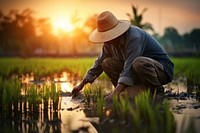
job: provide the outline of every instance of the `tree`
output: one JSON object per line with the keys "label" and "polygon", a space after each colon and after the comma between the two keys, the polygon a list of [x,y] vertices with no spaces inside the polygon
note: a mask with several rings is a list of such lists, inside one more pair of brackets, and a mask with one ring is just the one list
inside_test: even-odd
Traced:
{"label": "tree", "polygon": [[20,54],[22,55],[31,53],[32,49],[31,47],[30,49],[30,41],[29,39],[35,36],[35,27],[34,25],[35,21],[33,17],[32,18],[33,11],[29,9],[24,9],[20,14],[18,10],[10,10],[10,12],[6,15],[4,15],[1,11],[0,27],[0,36],[1,48],[7,53],[13,54],[16,55]]}
{"label": "tree", "polygon": [[190,40],[193,46],[193,48],[195,51],[200,49],[200,29],[196,29],[192,30],[192,32],[190,34]]}
{"label": "tree", "polygon": [[132,15],[128,13],[126,15],[128,16],[131,23],[132,24],[141,28],[145,30],[149,30],[154,32],[154,30],[151,24],[149,23],[142,23],[143,15],[147,10],[147,8],[145,8],[140,12],[142,13],[138,14],[138,8],[136,6],[132,5],[132,7],[133,15]]}
{"label": "tree", "polygon": [[169,27],[165,29],[164,34],[161,39],[164,47],[165,48],[171,51],[176,52],[174,51],[178,52],[182,52],[181,51],[183,48],[182,41],[183,43],[182,38],[182,37],[174,27]]}

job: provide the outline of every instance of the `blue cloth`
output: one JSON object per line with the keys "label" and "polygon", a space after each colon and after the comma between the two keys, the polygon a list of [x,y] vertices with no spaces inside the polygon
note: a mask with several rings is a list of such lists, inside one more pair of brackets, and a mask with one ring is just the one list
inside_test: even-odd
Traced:
{"label": "blue cloth", "polygon": [[160,45],[153,37],[143,30],[135,26],[131,26],[124,34],[119,37],[119,42],[114,44],[108,44],[104,43],[103,48],[91,69],[88,71],[84,78],[85,81],[92,83],[103,71],[101,67],[101,63],[104,59],[108,57],[112,57],[116,59],[116,60],[123,61],[124,63],[124,68],[120,75],[119,80],[118,78],[118,83],[122,83],[128,86],[132,86],[134,83],[134,78],[135,76],[132,67],[132,63],[135,58],[141,56],[148,57],[153,59],[159,62],[163,65],[163,72],[164,70],[169,78],[169,81],[171,81],[173,77],[173,71],[174,65],[171,61],[167,54]]}

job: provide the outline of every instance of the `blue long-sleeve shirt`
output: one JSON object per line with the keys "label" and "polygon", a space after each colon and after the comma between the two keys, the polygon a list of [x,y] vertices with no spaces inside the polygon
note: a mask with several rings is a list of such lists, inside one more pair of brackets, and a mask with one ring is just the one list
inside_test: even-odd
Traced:
{"label": "blue long-sleeve shirt", "polygon": [[122,83],[128,86],[132,86],[134,83],[134,75],[135,77],[132,67],[132,63],[135,58],[141,56],[148,57],[158,61],[159,62],[163,65],[164,70],[168,76],[171,81],[173,77],[173,71],[174,65],[171,61],[167,54],[156,40],[146,32],[139,28],[135,26],[131,26],[127,31],[126,33],[121,36],[118,44],[108,44],[104,43],[103,48],[91,69],[88,71],[84,78],[84,80],[86,80],[91,83],[100,75],[103,71],[100,64],[104,59],[108,57],[112,57],[116,59],[116,60],[123,61],[124,63],[124,67],[122,71],[118,80],[118,83]]}

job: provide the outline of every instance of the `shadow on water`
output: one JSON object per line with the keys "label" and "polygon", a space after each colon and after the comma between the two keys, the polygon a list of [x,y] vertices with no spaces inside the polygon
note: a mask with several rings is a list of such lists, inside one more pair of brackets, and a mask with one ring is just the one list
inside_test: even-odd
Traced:
{"label": "shadow on water", "polygon": [[[116,132],[118,130],[123,128],[124,124],[119,125],[115,125],[115,122],[110,122],[112,123],[104,125],[104,130],[99,125],[99,118],[93,116],[91,110],[87,110],[84,105],[85,103],[83,95],[73,100],[72,100],[70,92],[72,91],[73,86],[77,85],[80,82],[79,77],[73,77],[70,73],[64,72],[59,75],[55,74],[35,81],[33,74],[28,75],[28,74],[21,77],[21,81],[23,85],[21,89],[21,96],[18,103],[11,106],[4,106],[6,107],[2,110],[6,110],[6,112],[1,113],[0,122],[0,133],[30,133],[28,132],[37,133],[49,132],[52,133],[83,132],[87,132],[92,133],[105,131]],[[188,86],[186,78],[180,78],[182,79],[175,80],[171,83],[165,86],[166,101],[169,101],[174,116],[177,123],[178,128],[176,132],[179,133],[182,126],[182,121],[187,120],[190,118],[193,118],[195,122],[195,126],[197,129],[200,122],[200,114],[199,91],[199,86]],[[104,83],[105,88],[112,88],[112,86],[107,82]],[[112,119],[107,119],[103,121],[112,121]],[[127,128],[124,132],[130,132]],[[112,127],[117,127],[116,129],[112,129]]]}

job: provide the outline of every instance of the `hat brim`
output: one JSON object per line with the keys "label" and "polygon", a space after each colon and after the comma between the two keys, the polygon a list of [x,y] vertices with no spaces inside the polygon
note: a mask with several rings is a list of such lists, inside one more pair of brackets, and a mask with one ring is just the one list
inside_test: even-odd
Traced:
{"label": "hat brim", "polygon": [[90,34],[89,39],[91,42],[96,43],[102,43],[107,42],[116,38],[121,35],[128,30],[131,24],[129,21],[125,20],[119,20],[119,22],[114,28],[104,32],[100,32],[96,29]]}

